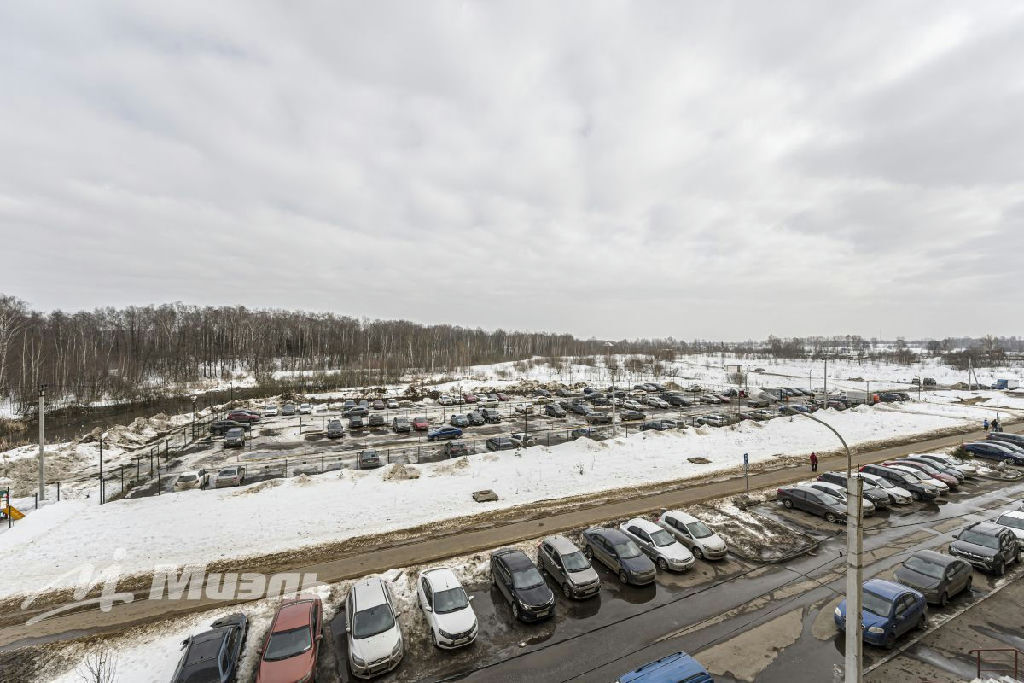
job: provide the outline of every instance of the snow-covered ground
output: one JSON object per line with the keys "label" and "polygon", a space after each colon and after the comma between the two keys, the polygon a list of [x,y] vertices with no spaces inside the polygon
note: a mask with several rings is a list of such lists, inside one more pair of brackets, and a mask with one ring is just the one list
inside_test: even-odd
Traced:
{"label": "snow-covered ground", "polygon": [[[127,552],[119,567],[123,574],[150,572],[156,563],[199,563],[300,548],[533,502],[699,476],[740,466],[745,451],[753,464],[780,456],[832,450],[837,446],[832,433],[810,420],[794,416],[762,423],[744,422],[732,427],[641,434],[599,442],[584,439],[554,447],[535,447],[521,452],[486,453],[418,467],[419,478],[395,478],[390,469],[336,472],[261,483],[237,489],[194,491],[135,500],[118,500],[101,507],[93,500],[68,500],[42,508],[0,535],[0,554],[18,558],[18,572],[9,573],[0,587],[0,596],[38,591],[47,585],[68,586],[77,580],[76,568],[86,564],[106,566],[117,547]],[[941,405],[933,415],[922,408],[903,410],[889,406],[817,413],[838,429],[851,445],[893,439],[962,425],[977,420],[978,407]],[[494,489],[501,498],[496,503],[472,504],[471,493],[483,489]],[[708,464],[690,463],[692,457],[707,458]]]}

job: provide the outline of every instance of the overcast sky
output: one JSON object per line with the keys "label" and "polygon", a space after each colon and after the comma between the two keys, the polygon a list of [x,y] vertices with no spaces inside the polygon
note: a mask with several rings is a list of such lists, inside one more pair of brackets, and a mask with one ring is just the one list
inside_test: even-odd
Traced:
{"label": "overcast sky", "polygon": [[727,338],[850,333],[885,337],[1023,333],[1024,173],[1024,3],[1018,2],[520,2],[30,2],[0,3],[0,289],[44,310],[171,302],[293,308],[474,326],[559,331],[602,338],[657,336]]}

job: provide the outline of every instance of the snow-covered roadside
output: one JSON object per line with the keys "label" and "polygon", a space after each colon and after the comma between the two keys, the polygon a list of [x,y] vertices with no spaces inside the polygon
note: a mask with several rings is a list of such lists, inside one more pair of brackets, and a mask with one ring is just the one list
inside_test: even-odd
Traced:
{"label": "snow-covered roadside", "polygon": [[[302,548],[550,499],[701,476],[739,466],[746,451],[754,464],[779,456],[833,450],[837,444],[832,433],[808,419],[795,417],[762,423],[744,422],[734,427],[648,433],[601,442],[584,439],[550,448],[536,447],[521,452],[486,453],[420,467],[418,479],[389,478],[389,470],[336,472],[213,491],[193,491],[135,500],[118,500],[101,507],[92,500],[69,500],[43,508],[0,536],[0,554],[17,559],[17,571],[9,573],[0,588],[0,597],[34,592],[47,587],[74,585],[81,565],[107,566],[116,548],[123,548],[127,555],[119,562],[121,574],[149,573],[157,563],[201,563]],[[839,413],[830,410],[817,413],[842,433],[851,445],[892,439],[963,425],[963,419],[862,407]],[[501,498],[497,503],[474,504],[470,494],[481,489],[494,489]],[[689,462],[696,457],[707,459],[706,465]]]}

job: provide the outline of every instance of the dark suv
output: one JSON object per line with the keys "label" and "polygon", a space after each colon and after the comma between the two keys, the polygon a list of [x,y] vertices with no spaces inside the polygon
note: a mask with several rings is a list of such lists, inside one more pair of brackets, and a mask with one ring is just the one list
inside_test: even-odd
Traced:
{"label": "dark suv", "polygon": [[951,555],[961,558],[976,567],[999,576],[1004,575],[1006,566],[1021,560],[1021,552],[1014,534],[1011,529],[989,522],[977,522],[964,528],[950,545],[949,550]]}
{"label": "dark suv", "polygon": [[344,436],[344,428],[341,420],[333,419],[327,424],[326,434],[328,438],[340,438]]}
{"label": "dark suv", "polygon": [[799,509],[823,517],[830,523],[845,522],[846,518],[846,508],[840,500],[824,491],[808,487],[792,486],[777,489],[777,497],[787,509]]}
{"label": "dark suv", "polygon": [[550,417],[561,418],[566,416],[566,411],[560,406],[556,404],[549,404],[544,407],[544,414]]}
{"label": "dark suv", "polygon": [[933,500],[939,496],[939,490],[935,487],[905,473],[892,468],[880,465],[870,464],[861,467],[859,471],[882,477],[893,484],[909,491],[914,500]]}
{"label": "dark suv", "polygon": [[519,550],[506,548],[492,552],[490,565],[492,582],[509,603],[514,617],[522,621],[535,621],[549,617],[554,614],[555,597],[536,567],[526,554]]}
{"label": "dark suv", "polygon": [[594,527],[584,531],[581,536],[584,546],[583,552],[588,559],[595,558],[618,575],[620,582],[641,586],[655,582],[656,566],[641,550],[637,545],[622,532],[616,529]]}
{"label": "dark suv", "polygon": [[502,419],[501,415],[497,409],[485,408],[479,412],[487,423],[500,423]]}
{"label": "dark suv", "polygon": [[517,446],[510,438],[504,437],[491,437],[485,443],[486,449],[489,451],[514,450]]}
{"label": "dark suv", "polygon": [[209,630],[186,639],[183,645],[184,652],[171,679],[172,683],[186,683],[194,681],[205,681],[222,683],[235,680],[249,625],[246,617],[239,613],[223,617],[213,622]]}

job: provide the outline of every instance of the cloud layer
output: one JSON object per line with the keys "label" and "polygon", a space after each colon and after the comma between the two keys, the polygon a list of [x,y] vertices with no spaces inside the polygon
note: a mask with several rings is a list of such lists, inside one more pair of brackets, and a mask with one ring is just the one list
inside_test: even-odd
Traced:
{"label": "cloud layer", "polygon": [[0,227],[6,254],[0,288],[40,307],[61,309],[170,301],[309,309],[489,327],[560,330],[601,337],[749,338],[772,334],[859,333],[869,336],[1017,333],[1023,308],[1017,271],[1024,239],[1024,6],[1014,2],[966,4],[930,1],[897,3],[460,2],[262,3],[13,2],[0,6]]}

